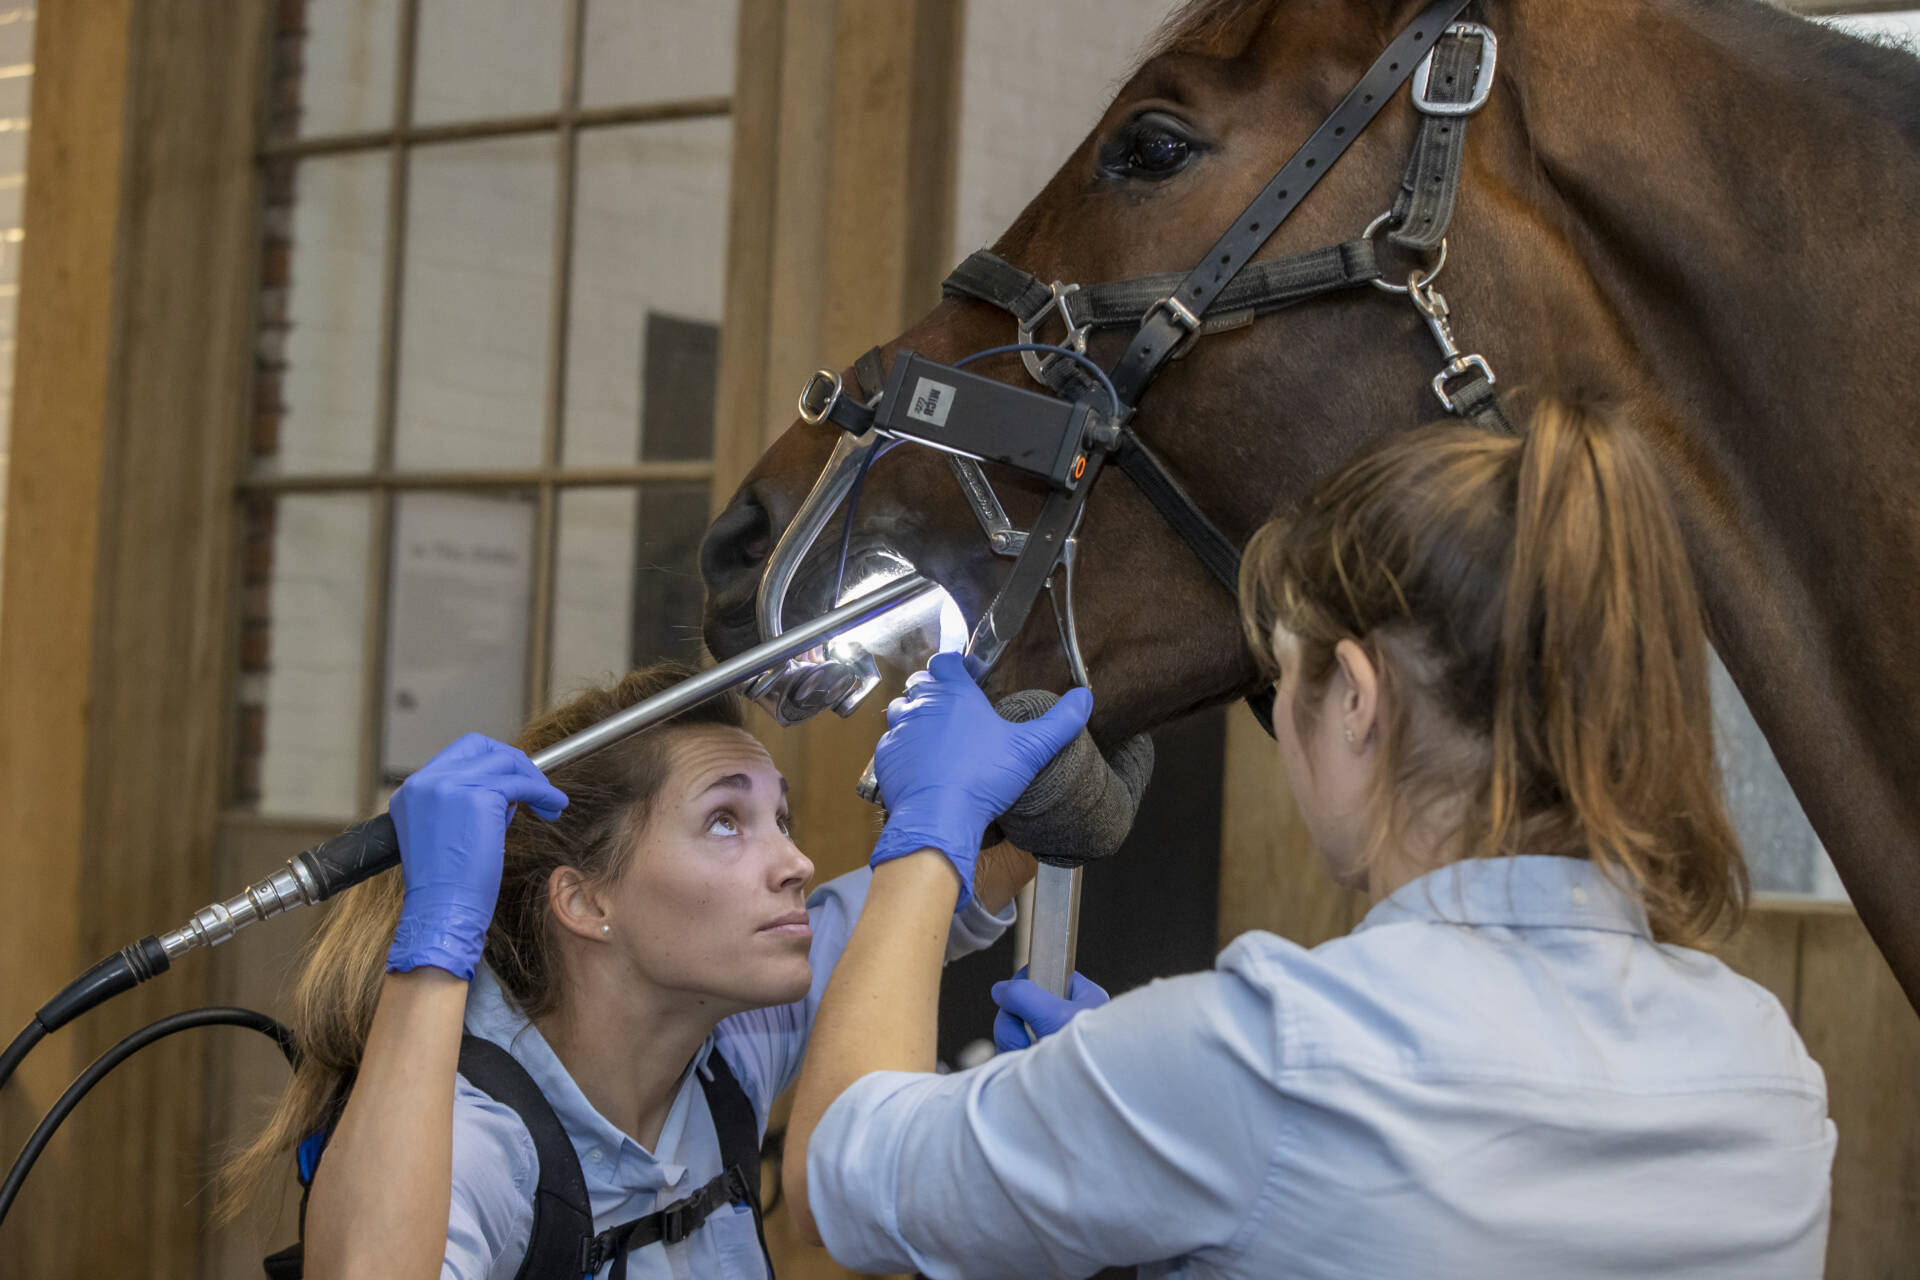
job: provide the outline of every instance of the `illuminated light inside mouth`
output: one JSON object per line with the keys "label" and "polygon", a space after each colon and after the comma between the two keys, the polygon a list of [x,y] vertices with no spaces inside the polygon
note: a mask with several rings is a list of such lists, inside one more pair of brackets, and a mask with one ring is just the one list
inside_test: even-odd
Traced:
{"label": "illuminated light inside mouth", "polygon": [[[855,661],[864,653],[881,662],[907,670],[919,669],[934,653],[963,650],[970,634],[964,617],[950,593],[937,585],[932,591],[919,595],[860,625],[836,636],[825,645],[824,656],[832,661]],[[891,552],[874,552],[862,557],[850,569],[847,582],[835,604],[850,602],[914,571],[913,565]]]}

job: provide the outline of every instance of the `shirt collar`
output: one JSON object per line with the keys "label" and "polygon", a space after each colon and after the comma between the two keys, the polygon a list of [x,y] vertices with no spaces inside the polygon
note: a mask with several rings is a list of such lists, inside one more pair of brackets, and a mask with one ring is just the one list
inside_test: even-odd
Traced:
{"label": "shirt collar", "polygon": [[1479,926],[1589,929],[1649,936],[1644,907],[1636,896],[1620,888],[1588,859],[1552,856],[1520,855],[1507,857],[1474,858],[1452,863],[1402,886],[1370,910],[1355,931],[1389,923],[1432,922]]}
{"label": "shirt collar", "polygon": [[[681,1083],[653,1152],[613,1125],[593,1107],[537,1027],[525,1016],[484,961],[478,965],[470,987],[464,1021],[466,1031],[503,1047],[531,1075],[577,1149],[601,1148],[608,1156],[606,1176],[615,1177],[628,1190],[672,1188],[681,1182],[687,1171],[686,1161],[677,1160],[692,1103],[694,1070],[706,1073],[706,1060],[715,1043],[710,1036],[696,1053]],[[594,1169],[584,1170],[591,1180]]]}

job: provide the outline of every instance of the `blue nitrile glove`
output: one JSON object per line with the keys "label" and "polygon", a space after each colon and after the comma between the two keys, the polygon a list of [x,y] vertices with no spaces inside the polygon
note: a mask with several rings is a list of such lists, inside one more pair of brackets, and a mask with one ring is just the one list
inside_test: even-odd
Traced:
{"label": "blue nitrile glove", "polygon": [[1076,972],[1072,974],[1069,986],[1070,998],[1062,999],[1027,978],[1028,967],[1023,966],[1013,979],[995,983],[991,989],[992,998],[1001,1010],[995,1020],[993,1037],[996,1048],[1003,1052],[1027,1048],[1034,1042],[1028,1028],[1041,1039],[1056,1032],[1078,1014],[1108,1003],[1109,995],[1103,988]]}
{"label": "blue nitrile glove", "polygon": [[888,819],[870,860],[873,865],[931,847],[945,854],[961,878],[959,906],[971,899],[974,866],[985,828],[1016,801],[1041,769],[1082,730],[1093,703],[1088,690],[1072,689],[1039,719],[1017,723],[1002,719],[976,684],[959,653],[941,653],[908,680],[905,694],[887,708],[889,729],[876,747],[874,769]]}
{"label": "blue nitrile glove", "polygon": [[405,972],[423,966],[435,966],[469,980],[482,953],[502,876],[505,832],[515,803],[525,803],[544,820],[556,819],[568,802],[520,750],[477,734],[467,734],[451,744],[405,781],[389,803],[401,850],[405,888],[399,922],[388,957],[388,971]]}

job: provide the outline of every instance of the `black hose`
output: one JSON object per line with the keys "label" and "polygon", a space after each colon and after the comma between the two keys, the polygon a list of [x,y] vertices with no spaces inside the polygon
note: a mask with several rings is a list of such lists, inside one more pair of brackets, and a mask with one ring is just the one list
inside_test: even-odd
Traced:
{"label": "black hose", "polygon": [[0,1088],[4,1087],[28,1052],[47,1034],[47,1027],[36,1017],[28,1023],[0,1055]]}
{"label": "black hose", "polygon": [[[0,1189],[0,1224],[4,1221],[26,1177],[56,1131],[80,1101],[109,1072],[139,1050],[177,1032],[200,1026],[233,1025],[256,1030],[274,1039],[291,1065],[297,1059],[292,1031],[263,1013],[235,1007],[209,1007],[168,1015],[132,1033],[105,1052],[81,1073],[48,1111],[21,1150]],[[45,1031],[27,1038],[39,1024],[36,1019],[9,1047],[0,1064],[9,1069]]]}

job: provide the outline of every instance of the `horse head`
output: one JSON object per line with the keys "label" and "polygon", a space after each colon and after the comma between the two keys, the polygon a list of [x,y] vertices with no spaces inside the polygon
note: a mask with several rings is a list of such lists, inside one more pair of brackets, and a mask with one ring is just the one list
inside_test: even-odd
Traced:
{"label": "horse head", "polygon": [[[1910,999],[1920,994],[1920,828],[1920,674],[1908,657],[1920,614],[1920,437],[1902,429],[1920,392],[1910,335],[1920,326],[1920,297],[1882,269],[1905,252],[1920,191],[1920,75],[1911,56],[1825,31],[1769,5],[1648,0],[1478,0],[1469,13],[1499,35],[1498,74],[1468,133],[1443,289],[1461,348],[1485,356],[1521,423],[1528,386],[1599,397],[1618,405],[1664,459],[1717,647]],[[1044,281],[1090,284],[1193,268],[1394,38],[1428,10],[1416,0],[1201,0],[1178,13],[1080,145],[993,248]],[[1238,543],[1374,437],[1441,417],[1429,385],[1443,358],[1409,300],[1363,287],[1325,294],[1226,332],[1203,333],[1147,390],[1131,426],[1224,534]],[[1085,511],[1076,599],[1100,737],[1111,738],[1251,689],[1257,678],[1240,643],[1231,599],[1126,477],[1102,473]],[[941,455],[905,446],[875,466],[861,505],[855,547],[887,545],[916,562],[976,617],[1004,575]],[[833,447],[831,428],[796,423],[752,472],[703,545],[710,647],[731,654],[754,641],[753,590],[773,546]],[[1256,255],[1267,260],[1354,240],[1396,199],[1421,116],[1401,89]],[[944,362],[1014,339],[1011,318],[990,305],[951,296],[882,350],[885,361],[905,347]],[[993,689],[1065,684],[1062,650],[1042,605],[994,671]],[[1016,526],[1033,518],[1041,492],[1016,477],[994,477]],[[1094,335],[1088,354],[1110,368],[1130,338],[1128,331]],[[1383,284],[1431,263],[1380,247]],[[817,560],[794,599],[819,607],[826,588]],[[976,367],[1029,386],[1022,364],[1011,357]]]}
{"label": "horse head", "polygon": [[[1173,22],[1072,155],[994,246],[997,255],[1045,280],[1091,283],[1190,269],[1421,6],[1400,1],[1352,4],[1292,0],[1274,5],[1203,3]],[[1133,425],[1205,512],[1237,544],[1375,434],[1440,415],[1428,385],[1438,361],[1423,321],[1405,301],[1363,287],[1202,338],[1160,375],[1142,401]],[[1081,528],[1075,602],[1102,737],[1154,726],[1186,710],[1250,691],[1258,679],[1241,643],[1232,599],[1125,476],[1100,477]],[[992,553],[943,455],[912,447],[893,450],[865,480],[852,551],[886,546],[939,580],[975,619],[1011,564]],[[701,560],[709,591],[706,637],[716,653],[732,653],[757,640],[752,597],[768,554],[823,465],[837,432],[797,421],[763,458],[709,532]],[[1351,241],[1393,201],[1419,119],[1403,96],[1369,127],[1259,255],[1265,258]],[[1462,198],[1456,235],[1477,246],[1500,244],[1504,269],[1546,278],[1551,262],[1545,237],[1532,236],[1513,193],[1527,174],[1512,125],[1485,128],[1500,137],[1475,152],[1471,198]],[[976,300],[951,297],[882,348],[884,364],[905,348],[944,362],[1015,340],[1013,317]],[[1054,624],[1043,605],[1008,650],[993,678],[997,687],[1064,687],[1069,675]],[[1015,526],[1026,528],[1044,495],[1042,482],[988,469]],[[805,612],[824,605],[831,548],[817,548],[791,599]],[[1088,355],[1110,367],[1132,334],[1121,329],[1093,334]],[[975,368],[1040,391],[1012,355]],[[1424,260],[1382,246],[1383,265],[1401,279]]]}

